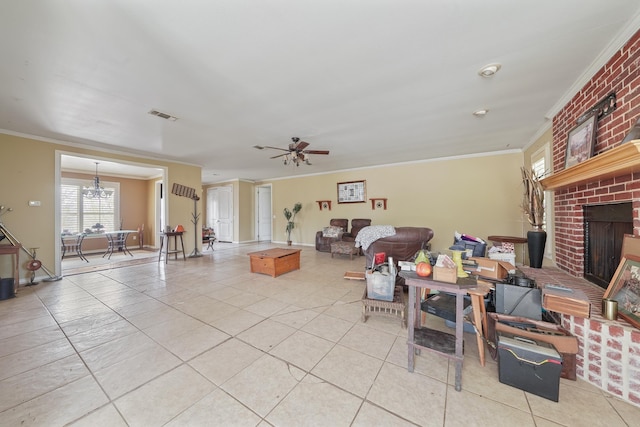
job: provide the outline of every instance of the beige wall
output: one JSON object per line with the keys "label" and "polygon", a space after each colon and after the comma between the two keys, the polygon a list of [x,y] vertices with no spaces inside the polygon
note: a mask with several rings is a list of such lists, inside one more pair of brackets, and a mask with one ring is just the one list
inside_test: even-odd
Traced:
{"label": "beige wall", "polygon": [[[167,184],[178,183],[199,189],[201,188],[201,168],[194,166],[109,153],[67,145],[38,141],[33,139],[4,134],[0,135],[0,204],[14,209],[0,220],[27,248],[38,247],[38,257],[49,271],[59,274],[56,252],[59,248],[57,241],[59,231],[55,230],[55,207],[56,183],[59,177],[54,176],[57,157],[61,152],[83,154],[99,157],[167,168]],[[185,250],[191,251],[193,247],[193,239],[188,237],[194,230],[189,228],[193,210],[193,200],[168,194],[168,212],[170,224],[183,223],[188,233],[185,239]],[[41,207],[28,207],[28,200],[41,200]],[[21,277],[24,281],[27,275],[22,261]],[[0,274],[7,274],[1,263],[0,264]],[[151,226],[151,220],[146,226]]]}
{"label": "beige wall", "polygon": [[239,203],[238,216],[238,240],[241,242],[255,241],[255,195],[254,185],[252,182],[244,181],[239,181],[239,195],[238,199]]}
{"label": "beige wall", "polygon": [[[520,209],[522,190],[520,171],[523,159],[520,152],[484,156],[431,161],[394,166],[372,168],[329,174],[262,182],[272,184],[273,211],[275,216],[273,224],[273,241],[282,243],[286,241],[285,230],[285,219],[281,211],[286,207],[291,209],[296,202],[302,202],[303,208],[296,218],[296,227],[292,233],[293,243],[314,245],[316,231],[327,225],[331,218],[371,218],[373,225],[424,226],[432,228],[435,233],[431,248],[436,251],[445,251],[452,243],[455,230],[486,239],[490,235],[523,236],[527,228]],[[337,182],[366,180],[367,203],[337,204]],[[372,210],[369,198],[388,198],[388,208]],[[332,200],[332,210],[319,210],[317,200]],[[518,262],[522,262],[522,250],[517,252]]]}
{"label": "beige wall", "polygon": [[[314,246],[316,232],[328,224],[331,218],[371,218],[374,225],[427,226],[434,230],[433,251],[445,251],[452,244],[454,230],[486,238],[490,235],[524,236],[528,228],[520,209],[522,190],[520,178],[520,168],[529,151],[533,152],[547,139],[546,133],[524,153],[514,152],[483,156],[429,161],[393,166],[378,167],[320,175],[283,179],[254,183],[238,180],[217,185],[232,185],[234,190],[234,241],[253,241],[255,234],[255,185],[272,184],[273,242],[285,243],[285,220],[282,212],[285,207],[292,208],[296,202],[302,202],[303,208],[296,218],[296,227],[291,235],[294,243]],[[167,188],[176,183],[202,189],[200,167],[114,154],[0,134],[0,147],[5,154],[0,159],[0,204],[14,208],[2,220],[27,247],[39,247],[38,257],[50,270],[55,264],[55,172],[56,150],[158,166],[167,168]],[[166,192],[170,225],[182,224],[186,228],[185,249],[190,253],[194,244],[192,219],[194,204],[192,200]],[[366,203],[337,204],[337,182],[366,180]],[[148,207],[142,215],[145,221],[145,244],[153,245],[156,235],[153,209]],[[371,210],[371,197],[388,199],[388,210]],[[202,192],[197,211],[202,211],[199,226],[205,225],[206,186]],[[154,181],[145,183],[147,206],[154,197]],[[332,210],[320,211],[316,200],[332,200]],[[27,207],[28,200],[40,200],[43,206],[36,208]],[[517,251],[518,262],[522,262],[522,251]],[[20,277],[27,277],[24,269]]]}

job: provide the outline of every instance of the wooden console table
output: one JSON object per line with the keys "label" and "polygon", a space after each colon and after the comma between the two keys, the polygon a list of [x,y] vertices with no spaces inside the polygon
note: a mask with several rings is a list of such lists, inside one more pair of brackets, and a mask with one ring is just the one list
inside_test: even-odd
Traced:
{"label": "wooden console table", "polygon": [[[398,274],[405,279],[405,283],[409,288],[408,355],[408,371],[413,372],[415,363],[414,356],[422,349],[435,352],[445,356],[455,361],[455,391],[461,391],[461,383],[463,356],[463,299],[468,290],[477,286],[477,280],[471,277],[458,279],[457,283],[449,283],[436,281],[429,277],[420,277],[414,272],[402,271]],[[421,326],[421,302],[415,288],[431,289],[456,294],[456,321],[455,336],[450,334]]]}
{"label": "wooden console table", "polygon": [[14,282],[14,295],[16,295],[18,290],[19,278],[19,252],[23,247],[19,244],[15,245],[3,244],[0,247],[0,255],[14,255],[15,259],[13,276]]}

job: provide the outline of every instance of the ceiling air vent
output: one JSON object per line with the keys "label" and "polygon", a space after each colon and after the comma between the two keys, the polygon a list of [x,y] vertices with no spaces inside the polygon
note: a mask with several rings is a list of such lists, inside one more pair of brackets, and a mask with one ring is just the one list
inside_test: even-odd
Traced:
{"label": "ceiling air vent", "polygon": [[151,110],[150,112],[149,110],[149,114],[157,116],[164,119],[172,121],[176,121],[177,119],[177,117],[172,116],[168,114],[155,110]]}

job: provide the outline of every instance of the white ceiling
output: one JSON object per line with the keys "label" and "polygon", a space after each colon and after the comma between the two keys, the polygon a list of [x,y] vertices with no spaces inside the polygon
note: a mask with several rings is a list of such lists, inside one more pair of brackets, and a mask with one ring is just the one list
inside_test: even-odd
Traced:
{"label": "white ceiling", "polygon": [[[0,128],[7,131],[202,166],[205,184],[235,178],[257,180],[425,159],[525,148],[548,124],[549,119],[605,59],[640,27],[640,3],[636,0],[318,0],[314,1],[288,0],[90,0],[4,0],[0,15]],[[251,148],[255,145],[286,147],[294,135],[310,143],[310,149],[330,149],[330,156],[312,156],[312,166],[284,166],[281,161],[268,158],[281,152]],[[476,72],[488,63],[502,63],[501,71],[491,79],[481,78]],[[148,114],[152,108],[179,117],[174,123]],[[471,112],[483,108],[490,109],[486,118],[475,118]]]}

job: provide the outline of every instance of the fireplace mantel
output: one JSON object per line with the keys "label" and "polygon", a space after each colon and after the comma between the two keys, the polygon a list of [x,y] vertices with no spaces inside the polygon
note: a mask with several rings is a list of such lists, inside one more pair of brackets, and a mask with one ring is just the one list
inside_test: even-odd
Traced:
{"label": "fireplace mantel", "polygon": [[589,182],[597,181],[640,171],[640,140],[633,140],[618,146],[578,164],[545,178],[540,181],[545,190],[551,191]]}

